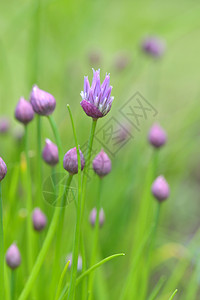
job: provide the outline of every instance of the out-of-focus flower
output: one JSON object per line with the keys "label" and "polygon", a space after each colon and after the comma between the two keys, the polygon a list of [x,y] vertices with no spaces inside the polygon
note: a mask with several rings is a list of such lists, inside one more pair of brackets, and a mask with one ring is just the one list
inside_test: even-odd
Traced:
{"label": "out-of-focus flower", "polygon": [[54,97],[49,93],[40,89],[39,89],[37,85],[34,85],[32,89],[30,97],[30,101],[34,111],[38,114],[43,116],[47,116],[53,113],[54,110],[56,106],[56,101]]}
{"label": "out-of-focus flower", "polygon": [[25,125],[27,125],[34,117],[34,112],[32,107],[31,104],[22,97],[21,97],[16,107],[15,112],[15,118],[19,121]]}
{"label": "out-of-focus flower", "polygon": [[167,140],[167,136],[166,133],[162,127],[158,124],[154,124],[151,128],[148,135],[148,139],[150,144],[156,148],[159,148],[165,144]]}
{"label": "out-of-focus flower", "polygon": [[[74,148],[70,149],[65,155],[63,161],[63,165],[64,169],[68,171],[71,175],[73,175],[78,173],[78,168],[77,151],[75,146]],[[81,169],[82,171],[85,165],[85,160],[83,155],[80,149],[79,149],[81,161]]]}
{"label": "out-of-focus flower", "polygon": [[[79,255],[78,257],[77,270],[80,271],[82,270],[82,257]],[[66,262],[70,261],[68,268],[70,269],[72,264],[72,253],[71,253],[69,254],[68,254],[66,258]]]}
{"label": "out-of-focus flower", "polygon": [[169,186],[167,182],[163,176],[158,176],[154,182],[153,181],[152,188],[152,193],[156,199],[160,202],[164,201],[165,200],[169,197],[170,191],[170,190]]}
{"label": "out-of-focus flower", "polygon": [[50,165],[53,166],[54,166],[59,162],[58,149],[57,145],[52,142],[50,141],[52,140],[46,139],[45,147],[43,149],[42,156],[45,162]]}
{"label": "out-of-focus flower", "polygon": [[45,214],[38,208],[35,208],[32,214],[32,220],[34,229],[39,232],[40,231],[41,231],[46,227],[47,221]]}
{"label": "out-of-focus flower", "polygon": [[98,155],[94,158],[93,163],[93,169],[96,174],[100,177],[104,177],[106,175],[110,173],[111,169],[111,161],[107,154],[105,153],[103,149],[102,149]]}
{"label": "out-of-focus flower", "polygon": [[112,86],[110,86],[110,74],[106,75],[104,82],[101,85],[100,80],[100,69],[96,71],[93,68],[93,79],[91,87],[90,87],[89,81],[87,75],[84,79],[84,91],[81,92],[82,101],[80,103],[82,107],[86,114],[94,119],[97,119],[103,117],[110,111],[111,107],[114,97],[111,97]]}
{"label": "out-of-focus flower", "polygon": [[116,57],[114,63],[114,65],[117,71],[121,71],[125,69],[128,65],[130,62],[130,58],[128,54],[126,53],[119,53]]}
{"label": "out-of-focus flower", "polygon": [[100,64],[101,59],[101,55],[100,51],[96,50],[91,50],[93,51],[90,51],[88,55],[89,63],[93,66],[99,64]]}
{"label": "out-of-focus flower", "polygon": [[[90,223],[92,226],[93,227],[95,226],[97,213],[97,209],[95,208],[94,207],[90,213],[89,219]],[[105,216],[103,208],[101,208],[99,212],[99,225],[101,228],[104,224],[105,220]]]}
{"label": "out-of-focus flower", "polygon": [[10,127],[10,123],[8,118],[6,117],[1,117],[0,120],[0,133],[4,134],[8,132]]}
{"label": "out-of-focus flower", "polygon": [[21,263],[21,256],[18,248],[16,244],[14,242],[8,249],[6,253],[6,261],[8,266],[12,269],[14,269],[18,267]]}
{"label": "out-of-focus flower", "polygon": [[24,131],[24,126],[18,125],[20,126],[16,126],[13,130],[13,135],[14,139],[18,142],[21,142],[24,136],[25,130]]}
{"label": "out-of-focus flower", "polygon": [[3,159],[0,157],[0,181],[2,181],[6,175],[7,173],[7,167]]}
{"label": "out-of-focus flower", "polygon": [[142,43],[142,47],[143,51],[150,55],[151,55],[158,58],[159,57],[160,57],[164,54],[166,47],[165,42],[161,39],[157,37],[152,36],[150,37],[145,38],[143,42]]}

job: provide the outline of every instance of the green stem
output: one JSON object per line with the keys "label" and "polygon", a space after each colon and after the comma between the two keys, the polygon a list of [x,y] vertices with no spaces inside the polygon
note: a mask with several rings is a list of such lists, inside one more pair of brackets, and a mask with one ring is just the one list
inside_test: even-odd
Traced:
{"label": "green stem", "polygon": [[62,170],[62,159],[60,158],[63,158],[63,154],[62,145],[59,133],[55,122],[51,114],[49,117],[48,115],[48,119],[50,123],[51,127],[55,137],[57,146],[58,146],[59,157],[59,161],[61,170]]}
{"label": "green stem", "polygon": [[60,277],[60,280],[59,281],[56,295],[55,300],[58,300],[59,298],[60,292],[61,294],[61,289],[63,284],[64,278],[68,268],[70,261],[68,261],[65,266],[63,271]]}
{"label": "green stem", "polygon": [[16,271],[15,270],[11,270],[11,281],[10,288],[11,300],[14,300],[15,298],[15,273]]}
{"label": "green stem", "polygon": [[41,203],[42,187],[42,153],[41,136],[42,130],[41,125],[41,121],[42,121],[40,116],[38,114],[37,119],[37,170],[39,171],[35,173],[37,174],[38,188],[37,199],[38,203]]}
{"label": "green stem", "polygon": [[0,299],[4,299],[4,243],[3,226],[3,210],[2,195],[1,184],[1,180],[0,182],[0,284]]}
{"label": "green stem", "polygon": [[[102,184],[102,180],[103,179],[99,178],[99,188],[97,200],[96,211],[97,209],[96,216],[95,224],[94,239],[92,252],[91,259],[91,266],[95,264],[96,257],[97,255],[97,251],[99,236],[99,214],[101,206],[101,198]],[[92,292],[94,277],[92,273],[89,278],[89,295],[88,299],[91,300],[92,300],[93,294],[92,296]]]}

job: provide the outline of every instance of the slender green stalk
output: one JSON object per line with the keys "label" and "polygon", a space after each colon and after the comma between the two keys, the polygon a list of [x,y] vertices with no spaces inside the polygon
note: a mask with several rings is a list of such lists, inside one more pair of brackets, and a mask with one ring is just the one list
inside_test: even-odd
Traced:
{"label": "slender green stalk", "polygon": [[61,292],[62,284],[63,286],[64,277],[67,271],[70,261],[68,261],[65,266],[63,271],[60,277],[60,280],[59,281],[56,295],[55,300],[58,300],[59,298],[59,296]]}
{"label": "slender green stalk", "polygon": [[157,297],[164,284],[165,280],[164,276],[163,278],[162,276],[160,279],[153,290],[148,298],[148,300],[155,300]]}
{"label": "slender green stalk", "polygon": [[42,154],[41,156],[42,152],[41,136],[42,130],[41,126],[42,120],[41,118],[38,114],[37,119],[37,169],[38,171],[36,172],[37,176],[38,187],[37,192],[37,200],[41,205],[42,189]]}
{"label": "slender green stalk", "polygon": [[[93,246],[92,250],[91,259],[91,266],[95,264],[96,257],[97,255],[97,251],[99,236],[99,214],[101,206],[101,198],[102,184],[102,180],[103,179],[99,178],[99,188],[97,200],[96,207],[97,212],[96,215],[95,227],[94,236]],[[91,300],[93,299],[92,290],[93,292],[93,285],[94,277],[92,273],[89,278],[89,294],[88,299]]]}
{"label": "slender green stalk", "polygon": [[77,272],[77,268],[79,249],[79,245],[81,226],[81,194],[82,190],[81,183],[81,161],[79,148],[73,119],[71,111],[69,105],[67,106],[69,113],[70,117],[73,131],[76,148],[77,152],[78,168],[78,197],[77,206],[76,223],[75,234],[73,250],[72,261],[72,266],[69,289],[68,300],[73,300],[75,293],[75,289]]}
{"label": "slender green stalk", "polygon": [[0,284],[0,299],[4,299],[4,243],[3,226],[3,210],[2,195],[1,184],[1,180],[0,182]]}
{"label": "slender green stalk", "polygon": [[27,252],[28,262],[28,266],[29,274],[31,270],[33,265],[33,236],[32,221],[31,217],[32,209],[33,202],[32,204],[32,192],[31,177],[31,173],[29,156],[28,151],[29,151],[28,144],[28,128],[29,127],[25,126],[25,152],[27,169],[26,184],[26,193],[27,203],[26,201],[27,209],[27,227],[26,231],[27,235]]}
{"label": "slender green stalk", "polygon": [[170,297],[169,300],[172,300],[178,291],[178,289],[176,289]]}
{"label": "slender green stalk", "polygon": [[15,298],[15,273],[16,271],[15,270],[11,270],[11,277],[10,292],[11,298],[10,299],[14,300]]}
{"label": "slender green stalk", "polygon": [[61,170],[62,170],[62,159],[60,158],[63,158],[63,154],[62,145],[59,133],[55,122],[52,115],[48,116],[48,119],[50,123],[51,127],[55,137],[57,146],[58,146],[59,157],[59,161]]}
{"label": "slender green stalk", "polygon": [[[80,243],[80,247],[82,259],[82,272],[85,272],[86,270],[86,258],[84,242],[83,234],[84,230],[84,225],[82,222],[82,227],[83,227],[81,231]],[[82,284],[82,296],[81,294],[82,300],[87,300],[87,283],[85,279]]]}

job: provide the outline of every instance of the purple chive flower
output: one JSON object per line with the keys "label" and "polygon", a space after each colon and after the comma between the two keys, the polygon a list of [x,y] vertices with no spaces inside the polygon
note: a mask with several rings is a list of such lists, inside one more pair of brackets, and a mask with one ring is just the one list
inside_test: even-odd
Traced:
{"label": "purple chive flower", "polygon": [[[74,148],[70,149],[65,155],[63,161],[63,165],[64,169],[68,171],[69,173],[73,175],[78,173],[78,168],[77,151],[75,146]],[[80,149],[79,149],[81,161],[81,169],[82,171],[85,165],[85,160],[83,155]]]}
{"label": "purple chive flower", "polygon": [[39,208],[35,208],[32,214],[32,220],[34,229],[39,232],[40,231],[42,231],[45,227],[47,223],[47,220],[45,215]]}
{"label": "purple chive flower", "polygon": [[103,151],[105,150],[101,150],[99,154],[94,158],[93,163],[93,169],[96,174],[100,176],[98,177],[102,177],[110,173],[111,169],[111,161],[107,154]]}
{"label": "purple chive flower", "polygon": [[5,134],[3,133],[7,133],[10,127],[10,123],[8,118],[4,117],[1,117],[0,120],[0,133]]}
{"label": "purple chive flower", "polygon": [[15,118],[19,121],[25,125],[27,125],[34,117],[34,112],[32,107],[31,104],[22,97],[21,97],[18,103],[17,104],[15,111]]}
{"label": "purple chive flower", "polygon": [[50,94],[38,88],[37,85],[34,85],[32,89],[30,97],[30,101],[34,111],[38,114],[44,116],[48,116],[48,115],[52,114],[56,106],[56,101],[54,97]]}
{"label": "purple chive flower", "polygon": [[[79,255],[78,257],[77,270],[80,271],[82,270],[82,257]],[[70,261],[68,268],[70,269],[72,264],[72,253],[69,253],[66,258],[66,262]]]}
{"label": "purple chive flower", "polygon": [[[91,226],[94,227],[96,222],[97,210],[96,208],[93,208],[90,214],[89,219]],[[102,227],[105,221],[105,216],[103,208],[101,208],[99,212],[99,226]]]}
{"label": "purple chive flower", "polygon": [[80,104],[87,115],[95,119],[96,119],[100,118],[104,116],[110,111],[111,107],[114,97],[111,97],[112,86],[110,86],[110,74],[106,75],[105,79],[101,85],[100,80],[100,69],[96,71],[93,68],[93,79],[91,87],[87,76],[85,76],[84,81],[84,89],[81,93],[82,100]]}
{"label": "purple chive flower", "polygon": [[1,157],[0,158],[0,182],[3,180],[7,173],[7,167],[5,163]]}
{"label": "purple chive flower", "polygon": [[59,162],[58,149],[57,145],[52,142],[50,141],[52,140],[46,139],[45,147],[43,149],[42,156],[45,162],[50,165],[53,166],[54,166]]}
{"label": "purple chive flower", "polygon": [[158,176],[154,182],[153,181],[152,188],[152,193],[156,199],[160,202],[164,201],[165,200],[169,197],[170,191],[170,190],[169,186],[167,182],[163,176]]}
{"label": "purple chive flower", "polygon": [[167,140],[167,136],[165,131],[163,129],[159,124],[154,124],[151,128],[148,135],[148,139],[150,144],[156,148],[159,148],[165,144]]}
{"label": "purple chive flower", "polygon": [[14,242],[8,249],[6,253],[6,261],[8,266],[12,269],[14,269],[18,267],[21,263],[21,256],[18,248],[16,244]]}
{"label": "purple chive flower", "polygon": [[148,37],[143,41],[142,46],[143,51],[150,55],[151,55],[158,58],[159,57],[161,57],[164,53],[166,48],[165,43],[164,41],[156,37],[155,37],[151,36],[153,37]]}

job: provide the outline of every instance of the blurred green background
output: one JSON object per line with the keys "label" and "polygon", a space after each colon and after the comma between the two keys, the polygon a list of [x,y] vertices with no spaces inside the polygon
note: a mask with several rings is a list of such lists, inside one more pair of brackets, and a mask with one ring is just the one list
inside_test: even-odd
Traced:
{"label": "blurred green background", "polygon": [[[107,222],[101,232],[101,243],[99,256],[103,257],[122,251],[126,253],[126,257],[117,260],[104,267],[104,288],[109,290],[111,299],[117,299],[123,280],[127,273],[135,232],[135,222],[138,212],[145,179],[152,151],[147,142],[147,133],[150,126],[157,120],[166,130],[168,135],[168,143],[161,152],[159,158],[159,172],[165,175],[171,187],[171,197],[163,206],[156,246],[158,252],[156,256],[153,281],[157,274],[165,274],[167,278],[172,274],[175,264],[182,256],[188,243],[199,226],[200,165],[199,150],[200,145],[199,130],[200,111],[199,104],[200,90],[199,86],[200,54],[200,1],[154,1],[150,0],[144,1],[58,1],[14,1],[9,0],[0,2],[0,115],[10,117],[12,134],[18,123],[14,120],[14,109],[20,95],[28,99],[33,83],[56,96],[57,106],[54,114],[61,136],[65,152],[74,145],[70,121],[65,105],[70,104],[74,116],[80,146],[88,140],[91,120],[84,114],[80,105],[84,74],[92,78],[92,67],[101,69],[101,80],[108,71],[110,75],[114,98],[112,109],[108,116],[98,121],[98,129],[113,116],[122,124],[129,127],[134,137],[115,155],[111,155],[113,170],[105,180],[102,200]],[[150,117],[142,123],[141,132],[136,132],[119,113],[119,110],[137,90],[158,110],[157,118]],[[12,172],[19,163],[22,146],[13,139],[12,135],[0,135],[0,152],[8,166],[8,175],[6,179],[6,191],[12,184]],[[19,248],[23,248],[23,228],[26,221],[21,217],[24,203],[19,190],[16,199],[16,213],[6,228],[6,247],[10,245],[14,239],[18,241]],[[141,41],[147,35],[156,35],[166,41],[166,51],[163,57],[156,60],[141,52]],[[71,251],[74,226],[74,205],[67,206],[61,263],[63,266],[66,253]],[[88,215],[93,206],[97,192],[97,178],[93,175],[88,187],[88,198],[86,202],[85,225],[87,252],[90,253],[90,242],[92,238],[92,231],[88,223]],[[37,176],[36,161],[36,122],[31,122],[30,154],[32,158],[33,176]],[[46,137],[54,139],[46,119],[44,117],[42,134],[43,142]],[[48,286],[48,259],[52,261],[53,249],[46,261],[47,268],[43,270],[43,280]],[[41,203],[42,208],[51,216],[53,210],[45,203]],[[10,211],[10,205],[5,196],[5,214]],[[106,299],[106,291],[102,297],[97,284],[98,299]],[[50,174],[50,169],[44,165],[44,178]],[[41,287],[44,297],[48,296],[48,289]],[[189,274],[187,274],[180,285],[182,290]],[[19,279],[19,291],[25,282]],[[100,150],[101,146],[96,141],[96,147]],[[180,291],[179,298],[183,299]]]}

